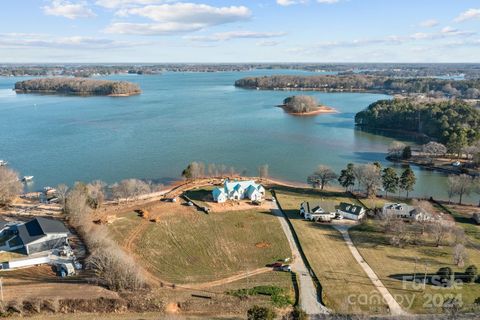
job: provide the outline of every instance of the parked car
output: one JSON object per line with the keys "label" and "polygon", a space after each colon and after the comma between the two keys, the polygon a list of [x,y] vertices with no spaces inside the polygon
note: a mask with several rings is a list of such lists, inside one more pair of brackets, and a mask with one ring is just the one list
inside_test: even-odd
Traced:
{"label": "parked car", "polygon": [[193,202],[189,201],[186,203],[186,205],[192,207],[190,206],[194,206]]}
{"label": "parked car", "polygon": [[451,165],[455,167],[460,167],[461,166],[461,162],[460,161],[456,161],[451,164]]}
{"label": "parked car", "polygon": [[289,265],[284,265],[279,269],[282,271],[287,272],[291,272],[291,266]]}
{"label": "parked car", "polygon": [[277,262],[269,264],[266,265],[267,267],[278,268],[282,267],[283,263],[281,262]]}
{"label": "parked car", "polygon": [[60,263],[62,264],[58,264],[54,265],[55,270],[58,276],[64,278],[66,277],[75,275],[76,273],[74,266],[72,263]]}

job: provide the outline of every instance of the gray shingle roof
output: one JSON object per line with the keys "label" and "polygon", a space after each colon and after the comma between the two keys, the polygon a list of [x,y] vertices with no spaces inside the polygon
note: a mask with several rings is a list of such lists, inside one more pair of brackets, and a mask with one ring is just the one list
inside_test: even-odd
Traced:
{"label": "gray shingle roof", "polygon": [[48,234],[57,233],[69,233],[68,229],[67,229],[63,223],[57,220],[49,219],[38,217],[27,222],[17,227],[18,235],[25,246],[26,245],[43,237]]}

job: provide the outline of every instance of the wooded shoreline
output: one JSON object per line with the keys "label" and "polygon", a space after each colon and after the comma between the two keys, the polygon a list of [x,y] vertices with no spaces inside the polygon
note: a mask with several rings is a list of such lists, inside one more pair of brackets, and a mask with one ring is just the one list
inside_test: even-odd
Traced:
{"label": "wooded shoreline", "polygon": [[17,82],[14,87],[15,92],[29,94],[27,93],[48,94],[72,95],[89,96],[102,96],[123,97],[141,94],[141,88],[136,84],[124,81],[99,80],[80,78],[38,78],[40,79],[35,79]]}

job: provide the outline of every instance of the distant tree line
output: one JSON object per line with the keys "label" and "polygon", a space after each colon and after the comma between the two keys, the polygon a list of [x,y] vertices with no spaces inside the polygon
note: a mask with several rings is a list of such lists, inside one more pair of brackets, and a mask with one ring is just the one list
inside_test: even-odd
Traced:
{"label": "distant tree line", "polygon": [[122,81],[98,80],[79,78],[40,78],[37,79],[22,81],[15,83],[15,90],[18,92],[27,93],[31,92],[36,93],[53,93],[64,94],[87,95],[132,95],[142,93],[138,85],[133,83]]}
{"label": "distant tree line", "polygon": [[462,101],[455,100],[451,100],[436,102],[423,102],[411,99],[396,99],[392,100],[381,100],[372,104],[366,109],[356,114],[355,119],[355,123],[360,126],[375,129],[393,129],[419,133],[427,136],[444,144],[450,145],[450,150],[456,153],[461,149],[468,145],[472,144],[480,138],[480,112],[469,104]]}
{"label": "distant tree line", "polygon": [[310,76],[280,75],[257,77],[248,77],[236,81],[235,86],[244,88],[274,89],[285,89],[329,91],[347,91],[383,92],[391,94],[410,94],[419,93],[435,97],[452,97],[470,99],[475,99],[480,98],[480,79],[462,80],[448,80],[436,78],[400,78],[354,74],[347,74],[343,75],[326,75]]}

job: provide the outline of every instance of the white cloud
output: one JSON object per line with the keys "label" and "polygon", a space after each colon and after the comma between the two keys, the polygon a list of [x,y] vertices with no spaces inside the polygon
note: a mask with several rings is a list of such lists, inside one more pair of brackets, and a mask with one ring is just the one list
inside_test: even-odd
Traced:
{"label": "white cloud", "polygon": [[97,0],[95,3],[96,5],[111,9],[121,8],[122,7],[128,7],[141,5],[145,5],[158,4],[163,3],[174,2],[174,0]]}
{"label": "white cloud", "polygon": [[73,3],[69,1],[61,0],[52,0],[50,5],[44,6],[43,9],[44,13],[48,15],[61,16],[69,19],[86,18],[95,16],[95,13],[89,8],[88,8],[86,3],[84,2]]}
{"label": "white cloud", "polygon": [[276,46],[280,44],[280,42],[279,41],[269,40],[262,40],[264,41],[260,41],[256,43],[257,46],[261,46],[265,47],[272,46]]}
{"label": "white cloud", "polygon": [[436,20],[434,19],[430,19],[428,20],[422,21],[420,24],[421,27],[430,28],[437,26],[440,23]]}
{"label": "white cloud", "polygon": [[70,49],[107,49],[139,46],[144,45],[148,45],[151,43],[143,42],[125,42],[99,38],[78,36],[64,37],[55,37],[51,35],[43,34],[29,34],[5,33],[0,35],[0,48],[6,47],[11,48],[47,48]]}
{"label": "white cloud", "polygon": [[[309,0],[276,0],[276,3],[282,6],[287,6],[300,4],[304,4],[309,3]],[[316,0],[317,3],[324,4],[332,4],[340,2],[340,0]]]}
{"label": "white cloud", "polygon": [[303,4],[308,2],[308,0],[276,0],[277,4],[281,5],[282,6],[288,6],[298,4]]}
{"label": "white cloud", "polygon": [[241,39],[239,38],[250,39],[271,38],[284,36],[287,33],[281,32],[265,32],[243,31],[232,31],[226,32],[216,33],[212,35],[206,36],[190,36],[184,38],[193,41],[203,41],[207,42],[226,41],[234,39]]}
{"label": "white cloud", "polygon": [[457,37],[468,37],[472,36],[476,34],[476,32],[470,31],[465,31],[450,27],[451,26],[447,26],[443,28],[438,32],[426,33],[422,32],[418,32],[413,34],[409,36],[410,39],[415,40],[432,40],[448,38]]}
{"label": "white cloud", "polygon": [[463,12],[453,20],[456,22],[462,22],[473,19],[480,19],[480,9],[476,9],[472,8]]}
{"label": "white cloud", "polygon": [[139,8],[132,8],[120,10],[119,15],[124,16],[135,15],[145,17],[155,21],[162,22],[166,21],[171,22],[200,23],[215,25],[225,23],[248,19],[251,15],[251,12],[246,6],[214,7],[206,4],[184,3],[175,3],[153,6],[147,6]]}
{"label": "white cloud", "polygon": [[117,11],[117,15],[122,17],[137,16],[147,18],[155,22],[153,23],[144,23],[116,22],[107,27],[106,32],[109,33],[132,34],[159,35],[173,34],[175,33],[197,31],[212,26],[248,20],[251,16],[251,12],[246,6],[214,7],[206,4],[184,3],[168,4],[131,8],[125,8]]}
{"label": "white cloud", "polygon": [[145,35],[167,35],[179,33],[197,31],[206,27],[204,24],[184,23],[176,23],[174,22],[157,24],[145,23],[124,23],[121,22],[117,23],[113,23],[105,29],[105,33],[116,34],[122,34]]}

